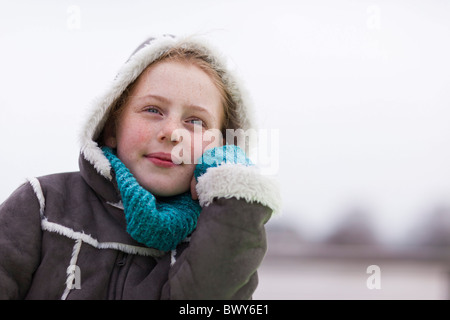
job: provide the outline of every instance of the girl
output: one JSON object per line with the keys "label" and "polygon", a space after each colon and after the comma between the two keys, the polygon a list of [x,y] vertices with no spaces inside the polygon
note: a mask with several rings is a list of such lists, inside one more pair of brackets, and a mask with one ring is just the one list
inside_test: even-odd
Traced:
{"label": "girl", "polygon": [[81,133],[80,171],[56,174],[31,179],[16,190],[0,207],[0,299],[250,299],[257,286],[257,271],[266,251],[264,224],[279,207],[279,195],[276,183],[259,174],[240,147],[224,144],[220,138],[205,139],[207,131],[223,132],[227,129],[249,129],[252,125],[248,103],[236,79],[226,68],[219,55],[208,45],[196,39],[164,36],[143,42],[121,69],[107,92],[96,101]]}

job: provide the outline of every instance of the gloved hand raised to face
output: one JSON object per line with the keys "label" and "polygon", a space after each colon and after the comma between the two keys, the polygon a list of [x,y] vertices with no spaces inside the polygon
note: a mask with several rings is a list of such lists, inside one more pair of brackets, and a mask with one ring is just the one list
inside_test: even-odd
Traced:
{"label": "gloved hand raised to face", "polygon": [[235,145],[225,145],[220,147],[216,147],[205,151],[201,157],[197,160],[197,164],[194,172],[194,176],[197,181],[199,177],[203,175],[208,169],[213,167],[217,167],[223,164],[238,164],[246,166],[252,166],[253,164],[250,159],[246,156],[245,152],[239,147]]}

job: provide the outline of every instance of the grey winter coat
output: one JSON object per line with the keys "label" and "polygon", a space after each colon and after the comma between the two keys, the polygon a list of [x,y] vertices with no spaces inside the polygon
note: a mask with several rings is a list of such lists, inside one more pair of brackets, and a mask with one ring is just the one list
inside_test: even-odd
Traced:
{"label": "grey winter coat", "polygon": [[[136,52],[122,68],[110,89],[95,103],[82,132],[79,172],[61,173],[31,179],[16,190],[0,207],[0,299],[250,299],[258,284],[257,270],[266,252],[265,223],[279,207],[279,196],[276,183],[259,173],[256,168],[228,165],[211,168],[199,180],[197,188],[202,209],[196,229],[188,239],[171,252],[162,252],[136,242],[126,231],[126,220],[112,169],[95,141],[102,129],[110,107],[127,86],[153,61],[165,50],[182,42],[186,45],[204,51],[214,59],[217,68],[224,68],[218,55],[205,44],[196,40],[161,36]],[[244,95],[236,84],[232,74],[227,71],[229,86],[234,88],[234,98],[241,109],[240,113],[242,128],[249,128],[250,120]],[[223,186],[223,176],[233,183]]]}

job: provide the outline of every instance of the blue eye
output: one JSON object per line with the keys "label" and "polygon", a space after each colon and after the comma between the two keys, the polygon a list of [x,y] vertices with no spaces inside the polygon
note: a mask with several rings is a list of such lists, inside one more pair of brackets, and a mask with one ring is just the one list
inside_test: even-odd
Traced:
{"label": "blue eye", "polygon": [[198,125],[203,126],[204,124],[202,120],[198,119],[191,119],[193,120],[189,120],[189,122],[195,125]]}
{"label": "blue eye", "polygon": [[150,113],[154,113],[158,114],[161,112],[155,107],[148,107],[147,106],[146,111]]}

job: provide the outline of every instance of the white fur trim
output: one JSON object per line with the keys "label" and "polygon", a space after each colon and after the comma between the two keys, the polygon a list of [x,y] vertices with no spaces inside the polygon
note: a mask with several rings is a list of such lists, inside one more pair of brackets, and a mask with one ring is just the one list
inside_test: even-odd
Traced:
{"label": "white fur trim", "polygon": [[44,216],[45,206],[45,198],[40,184],[37,178],[33,177],[27,179],[31,185],[38,200],[40,207],[40,212],[41,220]]}
{"label": "white fur trim", "polygon": [[81,148],[81,152],[82,152],[86,160],[88,160],[100,174],[109,180],[112,180],[111,169],[111,165],[107,158],[104,155],[102,151],[98,146],[96,142],[90,140],[85,143]]}
{"label": "white fur trim", "polygon": [[119,209],[124,210],[124,207],[122,202],[120,199],[120,201],[116,203],[108,202],[110,201],[106,202],[109,205]]}
{"label": "white fur trim", "polygon": [[73,248],[72,255],[67,271],[66,288],[62,295],[61,300],[66,300],[67,297],[69,293],[73,288],[73,283],[76,278],[76,274],[75,273],[77,269],[76,270],[78,256],[81,248],[82,243],[82,239],[77,239]]}
{"label": "white fur trim", "polygon": [[165,253],[156,249],[129,245],[121,243],[113,242],[100,242],[91,236],[82,232],[77,232],[70,228],[61,225],[56,223],[50,222],[46,219],[43,219],[41,222],[42,229],[49,232],[53,232],[75,240],[80,240],[98,249],[112,249],[121,251],[130,254],[136,254],[144,256],[151,256],[156,257],[161,256]]}
{"label": "white fur trim", "polygon": [[270,177],[262,175],[256,167],[237,164],[223,164],[217,167],[208,168],[207,172],[203,176],[199,177],[196,189],[199,197],[200,206],[208,206],[216,198],[231,198],[244,199],[248,202],[258,202],[272,209],[274,215],[281,211],[281,198],[277,181]]}
{"label": "white fur trim", "polygon": [[171,251],[171,260],[170,265],[171,267],[175,264],[176,260],[176,256],[177,252],[175,248],[174,250]]}
{"label": "white fur trim", "polygon": [[100,174],[110,180],[112,179],[110,172],[111,167],[109,162],[103,154],[95,140],[102,130],[107,119],[108,113],[113,104],[120,96],[130,83],[136,80],[142,72],[147,67],[169,49],[178,45],[198,50],[203,52],[211,59],[213,67],[224,73],[223,79],[226,85],[230,90],[233,99],[236,103],[237,107],[237,112],[243,131],[255,126],[252,116],[250,99],[237,74],[228,68],[226,61],[221,52],[203,39],[191,36],[186,36],[176,37],[166,36],[155,37],[150,43],[134,53],[119,71],[116,77],[107,91],[101,96],[93,102],[91,111],[87,118],[88,120],[83,127],[80,135],[81,151],[84,156],[95,168]]}

